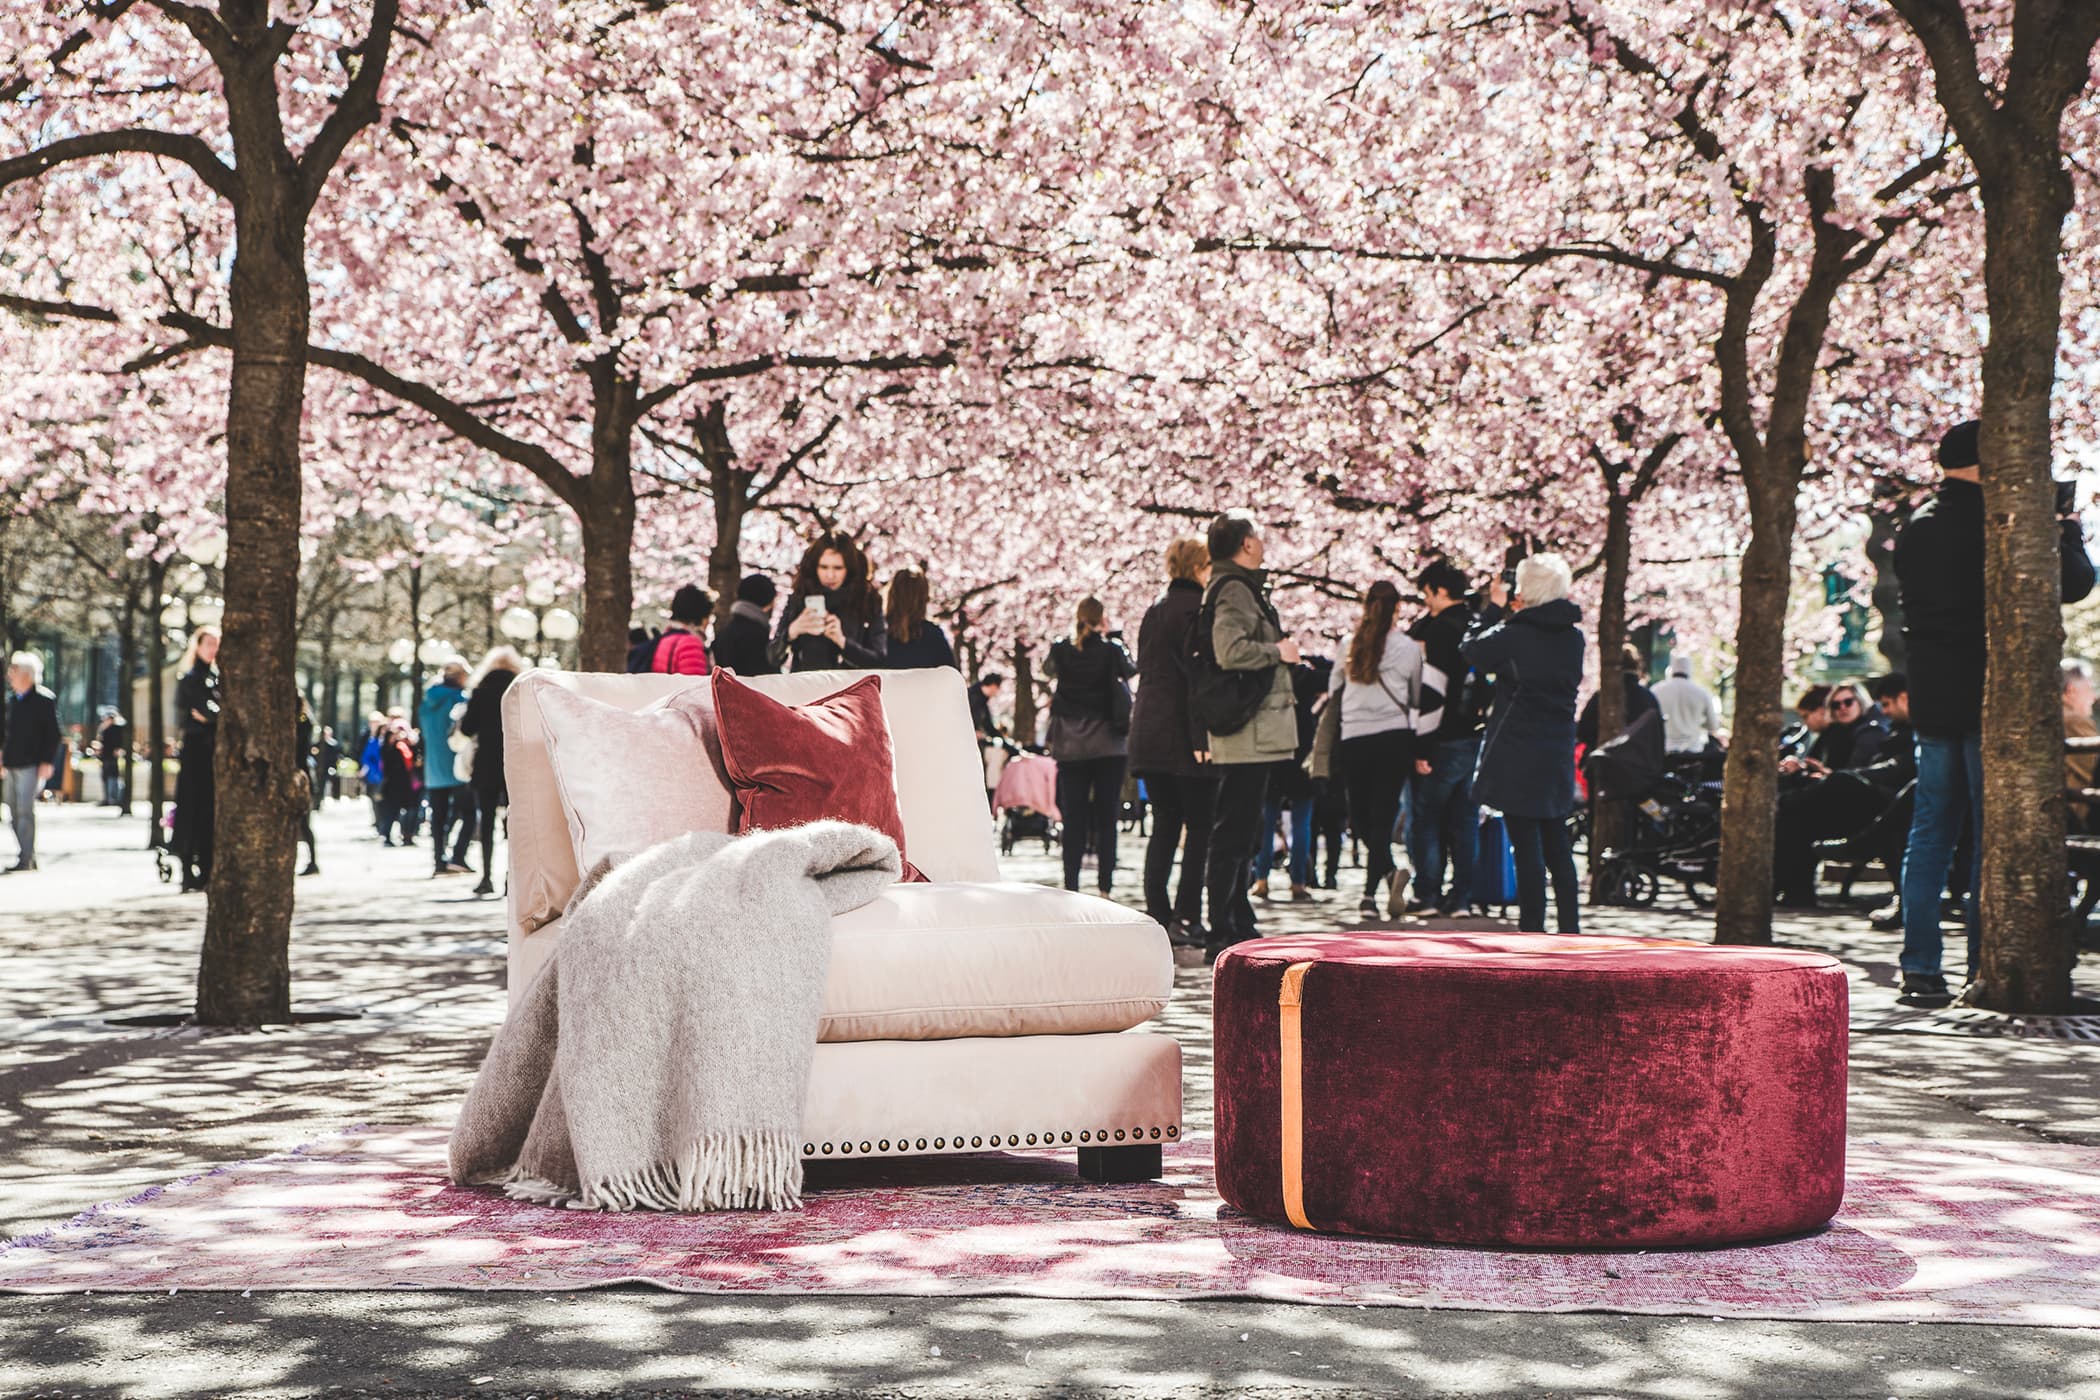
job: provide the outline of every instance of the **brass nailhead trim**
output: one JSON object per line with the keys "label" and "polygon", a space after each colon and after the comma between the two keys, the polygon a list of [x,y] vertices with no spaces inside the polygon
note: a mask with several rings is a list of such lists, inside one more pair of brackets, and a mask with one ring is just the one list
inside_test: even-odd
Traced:
{"label": "brass nailhead trim", "polygon": [[804,1156],[806,1157],[815,1155],[815,1148],[813,1144],[806,1143],[802,1150]]}
{"label": "brass nailhead trim", "polygon": [[923,1137],[916,1140],[915,1147],[923,1151],[927,1146],[927,1142]]}
{"label": "brass nailhead trim", "polygon": [[936,1137],[933,1144],[936,1149],[941,1149],[945,1147],[945,1138]]}
{"label": "brass nailhead trim", "polygon": [[1178,1136],[1178,1126],[1174,1126],[1170,1125],[1166,1131],[1167,1138],[1174,1138]]}
{"label": "brass nailhead trim", "polygon": [[972,1136],[971,1145],[974,1147],[983,1146],[981,1137]]}
{"label": "brass nailhead trim", "polygon": [[1026,1143],[1031,1146],[1036,1144],[1037,1140],[1037,1134],[1030,1132],[1026,1137]]}
{"label": "brass nailhead trim", "polygon": [[860,1151],[863,1153],[867,1153],[871,1150],[869,1142],[863,1141],[860,1145]]}
{"label": "brass nailhead trim", "polygon": [[1153,1139],[1157,1139],[1161,1137],[1161,1130],[1155,1127],[1150,1130],[1150,1135]]}
{"label": "brass nailhead trim", "polygon": [[1114,1135],[1115,1140],[1121,1143],[1125,1138],[1125,1132],[1121,1129],[1116,1129]]}
{"label": "brass nailhead trim", "polygon": [[851,1155],[853,1148],[850,1142],[840,1143],[840,1150],[843,1155]]}
{"label": "brass nailhead trim", "polygon": [[890,1147],[890,1141],[886,1139],[878,1141],[879,1150],[888,1151]]}
{"label": "brass nailhead trim", "polygon": [[827,1142],[822,1145],[822,1153],[830,1156],[833,1152],[833,1144]]}
{"label": "brass nailhead trim", "polygon": [[1062,1141],[1069,1144],[1072,1140],[1072,1135],[1069,1131],[1062,1133]]}

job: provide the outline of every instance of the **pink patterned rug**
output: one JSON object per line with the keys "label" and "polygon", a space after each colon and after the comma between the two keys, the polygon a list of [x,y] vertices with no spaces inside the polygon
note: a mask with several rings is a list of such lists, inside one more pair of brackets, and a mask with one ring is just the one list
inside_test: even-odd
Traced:
{"label": "pink patterned rug", "polygon": [[797,1214],[611,1215],[543,1208],[443,1182],[444,1132],[424,1128],[354,1131],[277,1157],[237,1164],[103,1208],[0,1250],[0,1290],[572,1289],[632,1281],[700,1293],[986,1295],[1136,1299],[1251,1298],[1298,1302],[1521,1311],[1596,1311],[1827,1320],[1955,1321],[2100,1327],[2100,1150],[2017,1142],[1853,1143],[1846,1206],[1830,1228],[1809,1237],[1722,1250],[1618,1254],[1478,1251],[1306,1234],[1236,1215],[1216,1197],[1207,1141],[1170,1146],[1165,1181],[1105,1188],[1080,1181],[1068,1155],[1016,1153],[813,1167],[808,1207]]}

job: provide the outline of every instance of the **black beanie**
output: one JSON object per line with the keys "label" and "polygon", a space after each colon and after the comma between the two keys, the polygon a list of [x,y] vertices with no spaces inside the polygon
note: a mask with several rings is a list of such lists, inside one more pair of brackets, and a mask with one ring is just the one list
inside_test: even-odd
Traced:
{"label": "black beanie", "polygon": [[1957,425],[1945,433],[1938,444],[1937,455],[1938,464],[1943,471],[1979,467],[1980,423],[1974,419]]}
{"label": "black beanie", "polygon": [[770,607],[777,597],[777,588],[773,580],[765,574],[755,573],[745,576],[740,582],[737,593],[738,601],[749,602],[761,608]]}

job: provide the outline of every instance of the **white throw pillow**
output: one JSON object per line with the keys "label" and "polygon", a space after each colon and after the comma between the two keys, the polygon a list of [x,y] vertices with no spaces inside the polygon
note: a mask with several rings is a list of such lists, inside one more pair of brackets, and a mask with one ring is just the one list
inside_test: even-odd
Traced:
{"label": "white throw pillow", "polygon": [[638,853],[664,840],[695,831],[733,831],[734,800],[721,755],[710,691],[704,680],[634,712],[549,685],[537,695],[550,757],[579,872],[586,874],[609,855]]}

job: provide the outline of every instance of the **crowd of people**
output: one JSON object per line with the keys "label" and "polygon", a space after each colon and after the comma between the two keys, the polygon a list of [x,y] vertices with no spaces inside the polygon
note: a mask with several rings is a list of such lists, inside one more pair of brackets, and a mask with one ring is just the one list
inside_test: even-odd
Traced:
{"label": "crowd of people", "polygon": [[[1483,834],[1508,848],[1520,929],[1558,932],[1579,933],[1581,893],[1573,846],[1583,804],[1578,755],[1599,745],[1601,691],[1577,711],[1587,646],[1565,559],[1537,553],[1479,584],[1449,559],[1432,559],[1414,579],[1421,610],[1409,620],[1397,580],[1370,582],[1338,660],[1302,650],[1271,602],[1261,526],[1249,511],[1232,509],[1164,551],[1165,588],[1142,616],[1134,654],[1098,598],[1082,598],[1041,666],[1051,691],[1044,742],[1054,763],[1065,885],[1078,890],[1089,858],[1102,894],[1114,885],[1119,820],[1134,786],[1152,817],[1143,870],[1144,904],[1178,942],[1216,951],[1255,935],[1283,832],[1290,899],[1335,886],[1345,838],[1362,856],[1361,915],[1453,914],[1482,904]],[[1814,907],[1820,866],[1832,851],[1894,872],[1899,892],[1875,922],[1903,929],[1903,992],[1923,1002],[1948,999],[1938,928],[1945,897],[1963,901],[1974,960],[1984,658],[1983,519],[1977,424],[1954,427],[1939,442],[1940,487],[1903,528],[1894,549],[1909,673],[1807,689],[1780,747],[1773,883],[1781,907]],[[696,584],[675,590],[660,629],[631,632],[628,670],[682,675],[957,665],[922,568],[904,565],[879,582],[858,541],[829,530],[808,542],[784,591],[765,573],[747,575],[717,627],[715,598]],[[371,714],[362,750],[352,756],[298,697],[297,759],[314,804],[340,788],[341,759],[355,758],[382,842],[413,846],[428,825],[434,875],[480,873],[479,893],[490,893],[498,817],[506,807],[501,698],[526,663],[499,645],[474,670],[455,658],[414,705]],[[205,889],[211,876],[220,634],[202,626],[189,637],[172,696],[181,741],[169,846],[188,889]],[[1680,655],[1651,689],[1642,657],[1629,646],[1600,684],[1621,687],[1628,735],[1657,729],[1663,759],[1713,786],[1726,740],[1720,704]],[[10,810],[21,871],[35,869],[35,800],[70,754],[37,656],[11,658],[1,798]],[[2063,601],[2090,593],[2095,578],[2072,501],[2060,500]],[[2095,738],[2093,668],[2070,659],[2062,671],[2065,731],[2074,740]],[[993,713],[1005,677],[986,672],[968,688],[973,726],[986,750],[1019,751]],[[97,734],[107,802],[123,800],[129,728],[109,709]],[[2074,831],[2095,820],[2095,753],[2074,743],[2065,761]],[[319,871],[310,821],[301,822],[307,875]]]}
{"label": "crowd of people", "polygon": [[[1399,586],[1386,579],[1369,586],[1341,662],[1300,650],[1270,601],[1262,531],[1252,513],[1234,509],[1214,519],[1205,538],[1176,539],[1165,552],[1166,587],[1141,620],[1134,658],[1094,597],[1078,603],[1071,635],[1052,646],[1043,671],[1053,682],[1048,749],[1056,763],[1066,885],[1077,890],[1089,852],[1104,894],[1114,877],[1116,819],[1127,775],[1140,782],[1152,821],[1143,874],[1146,906],[1178,942],[1215,952],[1258,934],[1256,900],[1268,897],[1278,827],[1288,827],[1290,898],[1311,899],[1321,841],[1332,885],[1344,825],[1363,852],[1362,913],[1456,912],[1472,903],[1482,806],[1499,812],[1515,855],[1520,926],[1543,931],[1549,884],[1560,931],[1579,932],[1579,894],[1566,822],[1575,807],[1576,702],[1586,648],[1565,560],[1536,554],[1480,590],[1450,561],[1432,562],[1417,579],[1425,611],[1403,627]],[[1405,868],[1392,851],[1397,838],[1409,849]]]}

